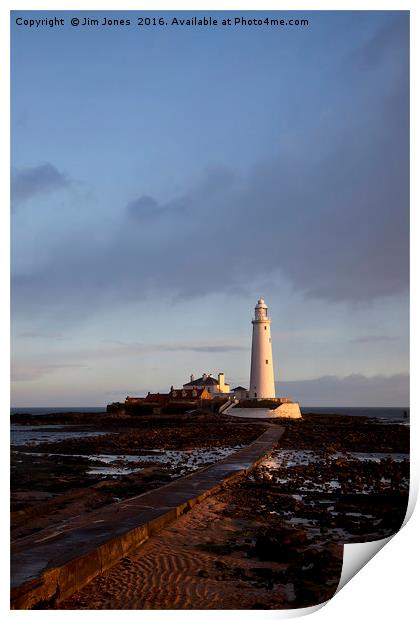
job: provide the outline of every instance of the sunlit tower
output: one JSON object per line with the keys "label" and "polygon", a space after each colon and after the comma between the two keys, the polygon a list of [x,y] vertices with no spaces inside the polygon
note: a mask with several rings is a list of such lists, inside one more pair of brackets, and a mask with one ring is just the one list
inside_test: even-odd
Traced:
{"label": "sunlit tower", "polygon": [[275,398],[275,389],[271,337],[270,320],[268,317],[268,308],[263,298],[260,298],[255,307],[255,317],[252,321],[253,326],[250,379],[249,396],[252,399],[266,399]]}

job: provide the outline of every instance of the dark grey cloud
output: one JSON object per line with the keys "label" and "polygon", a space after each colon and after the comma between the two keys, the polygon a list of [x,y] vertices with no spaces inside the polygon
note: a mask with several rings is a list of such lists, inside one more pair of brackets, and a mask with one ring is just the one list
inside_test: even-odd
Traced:
{"label": "dark grey cloud", "polygon": [[[128,203],[124,212],[124,216],[123,227],[127,227],[127,224],[136,227],[138,232],[138,226],[151,224],[162,226],[162,221],[166,218],[179,218],[185,216],[188,212],[188,198],[184,197],[173,200],[167,204],[161,205],[152,197],[147,195],[143,195],[138,198]],[[160,220],[154,222],[153,220]],[[172,223],[176,224],[176,221]]]}
{"label": "dark grey cloud", "polygon": [[[405,20],[393,22],[393,36],[380,31],[360,48],[358,53],[342,60],[328,80],[322,102],[314,103],[310,114],[279,143],[278,154],[251,167],[245,175],[219,166],[205,172],[201,180],[181,195],[160,205],[154,197],[142,195],[122,209],[120,222],[109,232],[108,241],[93,240],[86,225],[77,239],[63,237],[55,246],[49,261],[36,272],[15,274],[13,281],[14,310],[48,315],[52,321],[75,320],[105,304],[125,303],[157,295],[181,299],[213,293],[246,294],[250,282],[257,283],[269,277],[274,287],[285,278],[304,296],[332,302],[361,303],[404,293],[408,288],[409,226],[408,36]],[[381,42],[377,52],[376,40]]]}
{"label": "dark grey cloud", "polygon": [[382,406],[409,406],[409,375],[405,373],[386,376],[382,375],[368,377],[361,374],[353,374],[342,378],[335,376],[325,376],[307,380],[285,381],[276,383],[277,395],[286,396],[299,401],[302,406],[351,406],[355,407]]}
{"label": "dark grey cloud", "polygon": [[137,199],[129,203],[126,208],[128,216],[134,219],[140,219],[157,217],[161,214],[161,210],[158,205],[157,201],[152,197],[144,195]]}
{"label": "dark grey cloud", "polygon": [[36,195],[48,193],[57,190],[66,188],[70,186],[72,182],[64,173],[59,171],[55,166],[50,163],[47,163],[32,167],[16,169],[12,170],[11,183],[11,194],[13,203],[16,204],[24,201]]}

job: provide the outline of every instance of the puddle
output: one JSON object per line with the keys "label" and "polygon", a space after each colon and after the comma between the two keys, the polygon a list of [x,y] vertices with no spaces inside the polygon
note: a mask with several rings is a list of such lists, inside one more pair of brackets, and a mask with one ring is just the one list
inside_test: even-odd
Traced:
{"label": "puddle", "polygon": [[107,477],[112,476],[122,476],[141,471],[146,465],[159,465],[170,471],[172,477],[176,477],[190,473],[205,466],[213,464],[229,456],[243,447],[241,444],[233,447],[224,447],[204,449],[178,450],[142,450],[137,454],[108,454],[86,455],[74,454],[68,455],[60,453],[37,453],[25,452],[24,454],[36,457],[45,456],[49,457],[53,456],[77,458],[85,460],[95,465],[87,469],[87,474]]}
{"label": "puddle", "polygon": [[[288,467],[304,466],[317,463],[323,463],[327,460],[323,455],[311,450],[280,449],[273,451],[272,455],[260,463],[260,468],[273,469]],[[342,459],[378,462],[385,459],[390,459],[397,462],[409,461],[409,453],[389,453],[351,452],[345,453],[341,452],[337,452],[327,457],[332,460]]]}
{"label": "puddle", "polygon": [[409,454],[405,453],[371,453],[353,452],[349,452],[348,455],[352,458],[362,461],[366,461],[379,462],[385,459],[390,459],[397,462],[403,462],[409,460]]}
{"label": "puddle", "polygon": [[141,468],[134,468],[136,469],[129,468],[107,467],[94,467],[87,471],[87,474],[91,475],[108,476],[118,476],[130,474],[141,471]]}
{"label": "puddle", "polygon": [[43,443],[53,442],[57,442],[69,439],[106,435],[112,433],[101,431],[69,431],[67,426],[53,425],[43,425],[42,427],[36,426],[11,424],[11,446],[24,446],[39,445]]}

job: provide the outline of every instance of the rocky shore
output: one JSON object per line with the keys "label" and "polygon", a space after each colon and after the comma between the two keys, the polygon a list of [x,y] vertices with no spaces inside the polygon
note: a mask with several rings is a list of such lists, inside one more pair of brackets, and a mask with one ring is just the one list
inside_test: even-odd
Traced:
{"label": "rocky shore", "polygon": [[[241,482],[224,489],[180,519],[59,606],[65,609],[276,609],[308,606],[324,601],[333,595],[340,579],[343,543],[381,539],[397,531],[404,520],[408,497],[409,477],[409,427],[401,424],[380,424],[368,418],[311,414],[304,414],[302,421],[280,421],[287,428],[277,448]],[[84,426],[85,430],[107,431],[105,435],[15,447],[12,460],[12,526],[15,539],[41,529],[50,523],[144,491],[185,473],[186,460],[162,462],[162,454],[187,457],[199,468],[211,454],[221,457],[222,452],[250,442],[266,428],[260,423],[221,420],[210,414],[183,418],[120,420],[102,418]],[[128,457],[134,473],[114,476],[87,473],[92,466],[92,458],[119,457],[114,467],[126,467]]]}
{"label": "rocky shore", "polygon": [[[211,414],[184,415],[181,419],[173,416],[120,418],[99,414],[59,414],[28,416],[22,414],[12,416],[12,427],[19,427],[21,432],[15,432],[17,444],[12,444],[11,465],[11,515],[12,541],[78,514],[140,494],[169,482],[178,477],[214,462],[256,439],[265,429],[264,425],[239,424],[218,418]],[[61,441],[53,441],[58,433]]]}

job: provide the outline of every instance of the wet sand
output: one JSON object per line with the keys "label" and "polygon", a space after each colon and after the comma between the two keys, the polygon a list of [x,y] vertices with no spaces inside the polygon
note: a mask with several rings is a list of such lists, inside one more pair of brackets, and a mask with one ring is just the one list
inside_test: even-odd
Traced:
{"label": "wet sand", "polygon": [[[278,609],[293,607],[296,596],[296,571],[309,576],[308,588],[304,587],[308,601],[312,600],[315,589],[317,600],[322,597],[326,600],[333,594],[340,575],[342,557],[341,546],[325,544],[321,554],[319,546],[308,546],[305,537],[292,530],[283,528],[282,533],[290,538],[285,547],[284,557],[275,560],[259,559],[256,539],[265,526],[261,521],[250,516],[235,519],[229,516],[230,505],[216,497],[208,500],[180,518],[174,525],[155,536],[103,575],[95,579],[82,590],[59,605],[59,609]],[[296,560],[299,549],[303,551],[298,567]],[[313,568],[313,559],[318,557],[316,574]],[[299,592],[301,601],[304,592]]]}

